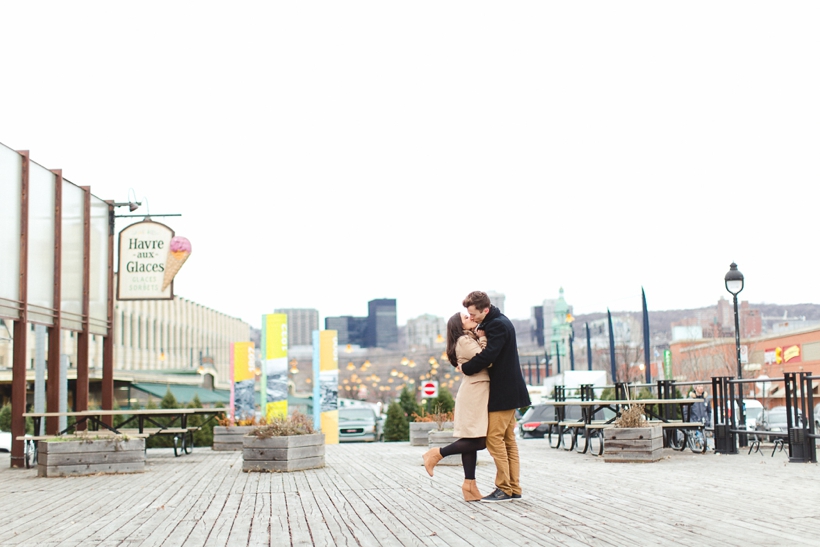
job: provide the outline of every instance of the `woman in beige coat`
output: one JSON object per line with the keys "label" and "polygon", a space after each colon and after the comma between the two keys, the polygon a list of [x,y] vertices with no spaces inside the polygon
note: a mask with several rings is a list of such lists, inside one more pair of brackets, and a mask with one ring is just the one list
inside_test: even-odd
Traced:
{"label": "woman in beige coat", "polygon": [[[461,454],[465,477],[462,489],[465,501],[479,501],[482,497],[475,482],[475,470],[477,462],[477,452],[486,448],[486,437],[488,425],[488,405],[490,380],[488,372],[484,370],[471,376],[463,376],[462,382],[457,394],[455,406],[454,436],[460,439],[443,448],[433,448],[423,455],[426,471],[432,476],[435,465],[444,457],[455,454]],[[467,362],[486,346],[486,337],[478,335],[474,330],[477,325],[467,314],[457,313],[449,319],[447,326],[447,354],[449,362],[454,366]]]}

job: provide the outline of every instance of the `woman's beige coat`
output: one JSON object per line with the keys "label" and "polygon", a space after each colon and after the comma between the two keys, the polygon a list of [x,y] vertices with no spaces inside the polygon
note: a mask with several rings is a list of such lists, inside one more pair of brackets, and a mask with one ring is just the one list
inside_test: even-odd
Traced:
{"label": "woman's beige coat", "polygon": [[[478,373],[471,376],[463,375],[456,399],[454,425],[454,436],[458,438],[473,438],[486,436],[488,427],[488,408],[490,377],[486,368]],[[465,363],[481,351],[486,344],[486,338],[482,337],[478,341],[466,333],[458,339],[455,350],[458,364]]]}

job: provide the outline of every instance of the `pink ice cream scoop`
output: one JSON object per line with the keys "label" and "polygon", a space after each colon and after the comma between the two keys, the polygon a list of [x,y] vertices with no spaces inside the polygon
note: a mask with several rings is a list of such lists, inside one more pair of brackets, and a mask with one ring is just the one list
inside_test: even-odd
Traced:
{"label": "pink ice cream scoop", "polygon": [[177,252],[184,251],[190,253],[192,249],[190,241],[186,238],[181,236],[176,236],[171,239],[170,244],[170,252]]}
{"label": "pink ice cream scoop", "polygon": [[173,280],[176,275],[191,253],[192,247],[190,242],[186,237],[176,236],[171,239],[165,267],[162,289],[164,291]]}

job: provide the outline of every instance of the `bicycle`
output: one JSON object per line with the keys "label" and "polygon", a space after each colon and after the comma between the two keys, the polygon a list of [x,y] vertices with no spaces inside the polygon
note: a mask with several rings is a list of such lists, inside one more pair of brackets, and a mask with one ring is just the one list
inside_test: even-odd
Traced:
{"label": "bicycle", "polygon": [[686,430],[686,443],[692,452],[701,454],[706,452],[707,448],[707,443],[704,431],[703,429]]}

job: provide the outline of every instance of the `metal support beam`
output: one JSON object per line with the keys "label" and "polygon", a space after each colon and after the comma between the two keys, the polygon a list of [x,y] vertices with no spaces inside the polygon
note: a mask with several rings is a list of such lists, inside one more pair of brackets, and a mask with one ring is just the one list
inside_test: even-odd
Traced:
{"label": "metal support beam", "polygon": [[[75,404],[74,411],[83,411],[88,409],[89,385],[89,343],[90,339],[89,324],[90,271],[91,239],[90,225],[91,209],[91,189],[87,186],[83,186],[83,225],[83,256],[82,329],[77,336],[77,377],[75,385]],[[77,426],[77,430],[85,430],[86,424],[84,421]]]}
{"label": "metal support beam", "polygon": [[14,322],[13,333],[12,392],[12,414],[11,418],[12,449],[10,461],[11,467],[25,467],[24,443],[16,438],[25,435],[25,420],[23,416],[26,410],[26,372],[28,329],[27,271],[28,259],[29,180],[30,160],[28,151],[18,151],[22,157],[21,180],[21,224],[20,228],[19,299],[21,303],[20,317]]}
{"label": "metal support beam", "polygon": [[[103,348],[103,368],[101,392],[102,410],[113,410],[114,388],[113,374],[114,366],[114,201],[106,201],[109,208],[108,266],[108,285],[107,318],[108,323],[107,334],[104,339]],[[103,422],[109,426],[113,424],[111,416],[103,417]]]}
{"label": "metal support beam", "polygon": [[[47,412],[59,412],[61,390],[60,375],[61,353],[61,295],[62,235],[62,193],[63,179],[61,170],[51,170],[56,175],[55,186],[54,248],[53,304],[54,314],[53,324],[48,329],[47,377],[46,390]],[[46,433],[53,436],[59,432],[59,417],[47,417],[46,422]]]}

